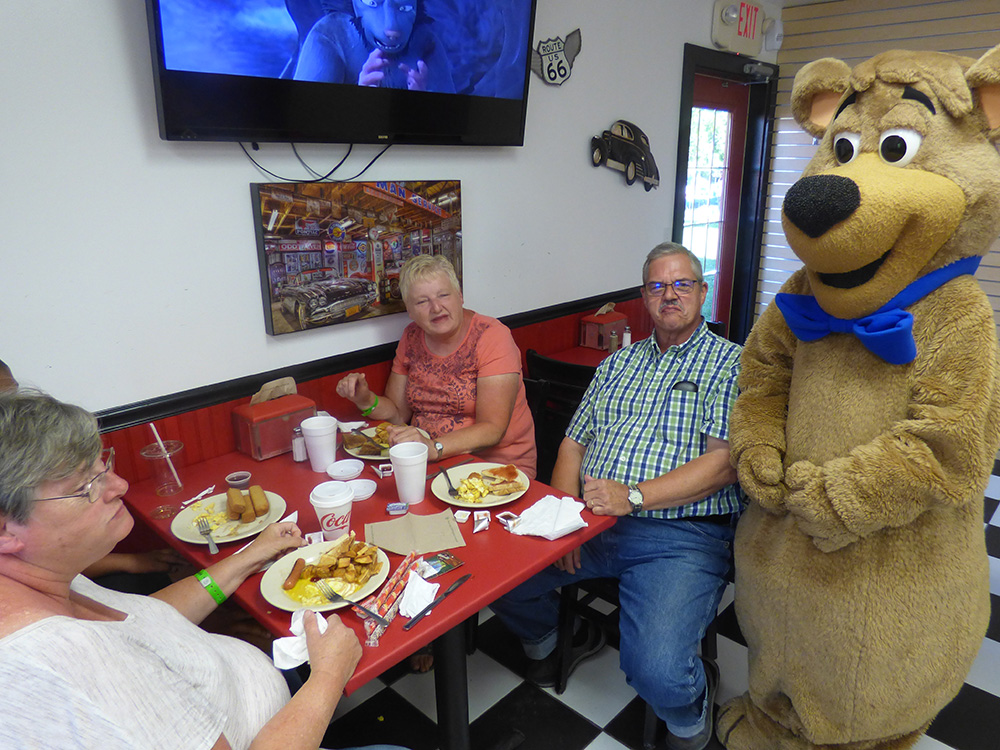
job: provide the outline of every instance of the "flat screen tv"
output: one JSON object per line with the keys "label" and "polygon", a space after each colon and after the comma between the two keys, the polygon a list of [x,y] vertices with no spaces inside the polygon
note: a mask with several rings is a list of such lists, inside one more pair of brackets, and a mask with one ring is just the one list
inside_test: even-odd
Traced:
{"label": "flat screen tv", "polygon": [[523,145],[535,0],[146,0],[160,134],[164,140],[283,142]]}

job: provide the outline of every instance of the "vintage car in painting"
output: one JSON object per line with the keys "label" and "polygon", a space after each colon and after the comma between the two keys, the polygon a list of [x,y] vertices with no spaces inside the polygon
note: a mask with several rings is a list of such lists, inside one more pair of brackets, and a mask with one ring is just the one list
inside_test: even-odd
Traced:
{"label": "vintage car in painting", "polygon": [[628,185],[632,185],[637,178],[641,180],[646,192],[659,185],[659,172],[652,154],[648,138],[636,125],[624,120],[616,120],[610,129],[591,139],[591,154],[593,166],[597,167],[603,165],[623,172]]}
{"label": "vintage car in painting", "polygon": [[374,283],[368,280],[352,278],[328,278],[303,284],[283,287],[279,292],[280,301],[283,309],[295,318],[302,329],[339,322],[359,314],[375,302],[377,295]]}

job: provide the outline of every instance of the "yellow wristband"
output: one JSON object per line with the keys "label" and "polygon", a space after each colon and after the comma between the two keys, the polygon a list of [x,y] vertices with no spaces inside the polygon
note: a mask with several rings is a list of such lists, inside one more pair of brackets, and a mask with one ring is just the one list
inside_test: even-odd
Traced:
{"label": "yellow wristband", "polygon": [[378,396],[376,394],[374,403],[367,409],[361,412],[362,416],[369,416],[374,410],[378,406],[379,400]]}
{"label": "yellow wristband", "polygon": [[221,604],[226,601],[227,597],[207,571],[203,569],[195,574],[195,578],[202,584],[206,591],[210,594],[217,604]]}

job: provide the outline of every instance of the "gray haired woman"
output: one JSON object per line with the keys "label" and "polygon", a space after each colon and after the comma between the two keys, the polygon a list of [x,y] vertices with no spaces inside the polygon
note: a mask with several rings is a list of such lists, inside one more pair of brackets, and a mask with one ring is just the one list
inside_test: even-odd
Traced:
{"label": "gray haired woman", "polygon": [[281,675],[263,653],[245,642],[205,632],[196,625],[265,562],[304,543],[294,523],[272,524],[245,549],[147,598],[100,588],[79,573],[112,550],[134,524],[122,500],[129,484],[114,472],[114,451],[103,451],[95,417],[82,409],[25,389],[0,395],[0,686],[0,747],[175,748],[317,748],[362,650],[355,635],[335,614],[321,636],[316,616],[304,618],[312,674],[292,698]]}

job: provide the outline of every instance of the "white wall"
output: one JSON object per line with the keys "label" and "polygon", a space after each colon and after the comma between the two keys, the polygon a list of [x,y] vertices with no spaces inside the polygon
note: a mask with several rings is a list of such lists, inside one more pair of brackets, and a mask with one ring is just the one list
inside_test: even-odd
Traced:
{"label": "white wall", "polygon": [[[402,315],[271,338],[264,331],[248,183],[272,181],[252,166],[236,144],[166,143],[158,138],[144,5],[140,0],[37,0],[0,5],[0,144],[0,205],[4,219],[0,243],[3,289],[0,299],[0,354],[20,380],[96,411],[395,340],[406,321]],[[556,88],[532,77],[524,148],[393,147],[365,176],[377,180],[462,179],[466,299],[470,307],[497,317],[635,285],[642,257],[651,246],[670,237],[682,45],[687,41],[710,48],[710,4],[685,0],[621,0],[614,2],[538,0],[536,40],[582,30],[582,50],[568,82]],[[633,120],[649,134],[664,183],[655,191],[626,187],[621,174],[589,165],[589,139],[619,117]],[[288,145],[268,144],[256,154],[269,170],[307,179]],[[301,151],[312,165],[323,171],[341,157],[344,146],[304,146]],[[377,152],[374,146],[357,147],[344,172],[353,175]]]}

